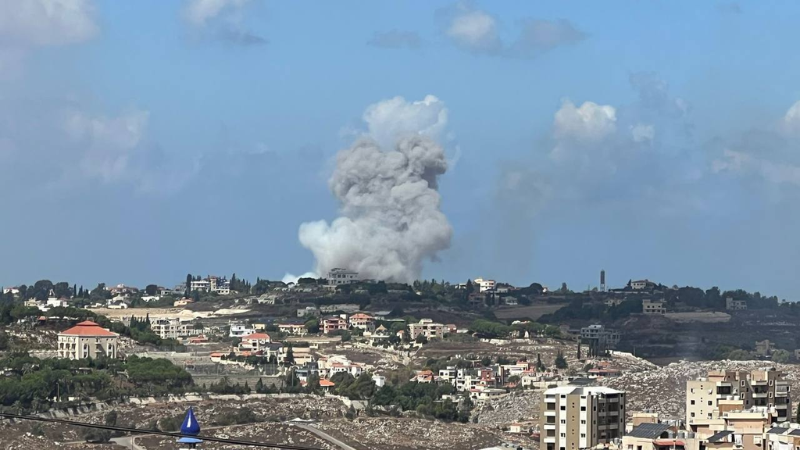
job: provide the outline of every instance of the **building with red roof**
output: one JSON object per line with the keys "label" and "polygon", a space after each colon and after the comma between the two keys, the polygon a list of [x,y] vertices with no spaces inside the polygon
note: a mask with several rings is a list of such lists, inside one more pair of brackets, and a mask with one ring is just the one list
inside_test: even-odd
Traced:
{"label": "building with red roof", "polygon": [[118,343],[119,335],[101,327],[97,323],[87,320],[58,334],[58,347],[59,357],[74,360],[79,359],[104,357],[117,358]]}

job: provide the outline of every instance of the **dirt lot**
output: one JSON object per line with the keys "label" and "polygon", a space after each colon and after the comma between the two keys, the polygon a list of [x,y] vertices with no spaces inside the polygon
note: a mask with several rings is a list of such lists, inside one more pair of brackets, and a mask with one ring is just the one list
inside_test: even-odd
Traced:
{"label": "dirt lot", "polygon": [[697,312],[678,312],[666,313],[665,317],[677,322],[690,322],[713,323],[725,323],[730,321],[731,317],[729,314],[721,312],[707,311],[699,311]]}
{"label": "dirt lot", "polygon": [[502,442],[497,434],[475,426],[418,419],[361,418],[351,421],[343,419],[322,422],[320,429],[360,450],[384,449],[389,450],[416,450],[420,449],[439,450],[477,450],[496,445]]}

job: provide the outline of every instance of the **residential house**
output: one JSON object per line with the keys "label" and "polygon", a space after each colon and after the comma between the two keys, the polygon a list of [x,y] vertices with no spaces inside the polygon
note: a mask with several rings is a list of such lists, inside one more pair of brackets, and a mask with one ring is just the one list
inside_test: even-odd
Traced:
{"label": "residential house", "polygon": [[176,339],[185,338],[194,335],[199,334],[200,330],[195,330],[193,324],[186,322],[182,322],[176,318],[159,318],[151,322],[151,328],[153,332],[163,339]]}
{"label": "residential house", "polygon": [[727,296],[726,301],[726,310],[735,311],[743,310],[747,310],[747,304],[746,300],[742,299],[735,299]]}
{"label": "residential house", "polygon": [[346,319],[340,316],[333,316],[324,319],[322,323],[323,334],[330,334],[330,333],[342,330],[348,330],[348,324]]}
{"label": "residential house", "polygon": [[373,331],[375,328],[375,319],[373,316],[363,313],[358,313],[348,317],[349,324],[352,328],[356,328],[360,329],[364,331]]}
{"label": "residential house", "polygon": [[664,315],[666,312],[665,302],[661,300],[642,299],[642,303],[643,313],[650,315]]}
{"label": "residential house", "polygon": [[496,292],[496,284],[495,280],[489,280],[481,278],[476,278],[473,282],[474,286],[478,287],[478,292],[482,293],[491,292]]}
{"label": "residential house", "polygon": [[60,358],[75,360],[79,359],[90,358],[95,359],[102,356],[110,358],[117,358],[118,343],[119,335],[101,327],[97,323],[90,321],[85,321],[79,323],[75,326],[58,334],[58,354]]}
{"label": "residential house", "polygon": [[651,290],[656,288],[656,283],[646,279],[642,280],[630,281],[630,285],[633,290]]}
{"label": "residential house", "polygon": [[183,298],[173,302],[173,306],[176,307],[185,307],[194,302],[194,300],[190,298]]}
{"label": "residential house", "polygon": [[340,268],[334,268],[328,272],[327,281],[329,286],[337,286],[339,285],[356,283],[359,281],[358,276],[358,272],[352,271],[346,269]]}
{"label": "residential house", "polygon": [[422,319],[417,323],[408,324],[409,336],[412,341],[416,339],[420,334],[428,339],[441,338],[444,336],[444,324],[432,322],[432,319]]}
{"label": "residential house", "polygon": [[315,307],[312,306],[308,306],[304,308],[297,309],[296,313],[297,317],[301,318],[304,317],[308,316],[319,317],[320,313],[319,309]]}
{"label": "residential house", "polygon": [[251,333],[242,337],[237,350],[241,353],[248,352],[252,355],[257,354],[263,354],[267,344],[272,343],[270,336],[265,333]]}
{"label": "residential house", "polygon": [[229,337],[241,337],[252,334],[256,331],[251,327],[241,322],[231,322],[229,332]]}
{"label": "residential house", "polygon": [[308,334],[308,330],[303,323],[279,323],[278,326],[279,331],[289,334],[303,336]]}

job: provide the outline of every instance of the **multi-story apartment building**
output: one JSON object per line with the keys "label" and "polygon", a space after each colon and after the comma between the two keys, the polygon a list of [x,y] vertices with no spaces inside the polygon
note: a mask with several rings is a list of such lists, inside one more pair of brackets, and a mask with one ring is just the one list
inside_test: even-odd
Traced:
{"label": "multi-story apartment building", "polygon": [[90,358],[95,359],[102,356],[110,358],[116,358],[118,346],[118,334],[112,332],[91,321],[85,321],[79,323],[75,326],[58,334],[58,353],[60,358],[75,360],[79,359]]}
{"label": "multi-story apartment building", "polygon": [[708,422],[720,418],[726,411],[735,408],[742,410],[748,410],[754,407],[774,409],[776,422],[784,422],[790,420],[790,388],[788,382],[784,380],[781,372],[773,369],[763,369],[750,371],[710,371],[707,376],[698,380],[687,381],[686,396],[686,424],[693,432],[708,426]]}
{"label": "multi-story apartment building", "polygon": [[436,338],[442,338],[444,335],[445,328],[444,324],[432,322],[432,319],[422,319],[417,323],[413,323],[408,325],[410,339],[412,340],[416,339],[420,335],[424,335],[427,339]]}
{"label": "multi-story apartment building", "polygon": [[735,310],[733,311],[742,310],[747,310],[747,304],[746,300],[742,299],[735,299],[731,297],[726,297],[726,310]]}
{"label": "multi-story apartment building", "polygon": [[609,443],[625,434],[625,393],[605,387],[587,387],[564,386],[546,390],[543,397],[541,415],[541,450],[576,450],[594,447],[599,444]]}
{"label": "multi-story apartment building", "polygon": [[230,295],[230,281],[223,277],[209,276],[204,279],[192,280],[190,286],[190,291],[211,292],[221,295]]}
{"label": "multi-story apartment building", "polygon": [[169,319],[167,318],[161,318],[151,322],[151,330],[163,339],[179,339],[200,334],[200,330],[195,330],[193,326],[187,322],[182,322],[176,318]]}
{"label": "multi-story apartment building", "polygon": [[608,350],[616,347],[620,340],[620,334],[618,331],[610,330],[599,324],[581,328],[580,335],[580,343],[588,345],[590,356],[600,356],[606,354]]}

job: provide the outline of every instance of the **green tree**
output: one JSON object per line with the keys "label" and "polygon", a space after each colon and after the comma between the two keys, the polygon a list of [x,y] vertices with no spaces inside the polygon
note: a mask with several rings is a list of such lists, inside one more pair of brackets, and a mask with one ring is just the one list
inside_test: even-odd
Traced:
{"label": "green tree", "polygon": [[154,284],[150,284],[145,287],[145,291],[146,295],[151,296],[155,296],[158,291],[158,286]]}
{"label": "green tree", "polygon": [[778,363],[788,363],[791,358],[791,354],[786,350],[780,349],[776,349],[778,350],[773,351],[771,357],[772,361]]}
{"label": "green tree", "polygon": [[558,369],[566,369],[568,368],[568,364],[562,352],[559,350],[555,359],[555,367]]}

